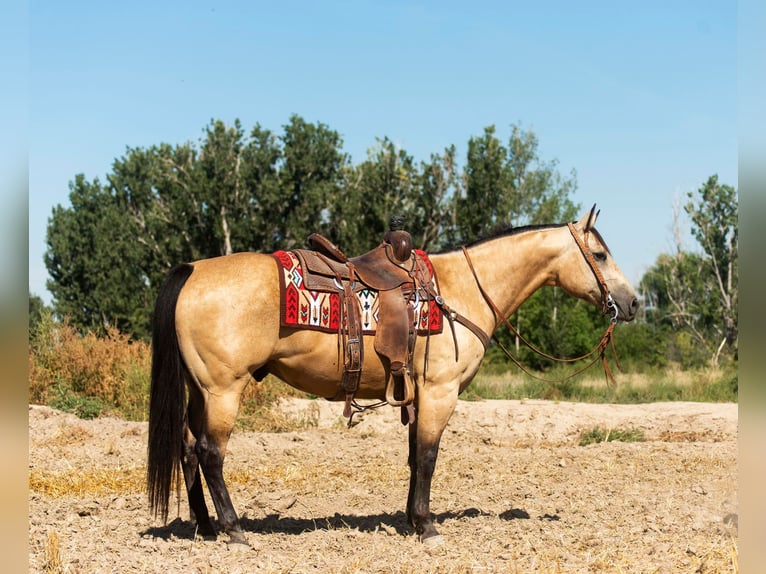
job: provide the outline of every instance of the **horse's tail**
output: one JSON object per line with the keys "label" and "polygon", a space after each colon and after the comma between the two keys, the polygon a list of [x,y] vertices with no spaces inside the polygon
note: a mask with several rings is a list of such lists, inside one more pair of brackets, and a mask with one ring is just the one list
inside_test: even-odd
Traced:
{"label": "horse's tail", "polygon": [[191,264],[179,264],[170,271],[159,291],[155,306],[152,327],[152,357],[147,466],[147,485],[150,507],[155,517],[159,515],[167,521],[171,485],[180,481],[179,467],[181,463],[185,412],[185,367],[181,354],[175,325],[176,305],[179,294],[194,269]]}

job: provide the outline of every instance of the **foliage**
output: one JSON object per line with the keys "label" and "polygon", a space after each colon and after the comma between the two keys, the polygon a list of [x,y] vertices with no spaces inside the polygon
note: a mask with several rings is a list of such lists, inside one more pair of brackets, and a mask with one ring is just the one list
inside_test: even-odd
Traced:
{"label": "foliage", "polygon": [[[376,246],[394,213],[404,215],[415,246],[432,251],[472,241],[509,225],[566,222],[576,218],[579,207],[570,199],[576,188],[576,174],[560,175],[556,161],[543,161],[539,156],[537,135],[513,125],[507,142],[500,141],[493,125],[469,140],[464,165],[459,167],[454,144],[420,162],[387,137],[377,139],[360,163],[352,165],[338,133],[320,122],[311,123],[294,114],[277,134],[257,124],[248,133],[237,120],[230,126],[217,119],[204,128],[200,142],[129,149],[114,162],[105,182],[78,174],[70,184],[70,207],[55,206],[48,223],[46,260],[53,315],[81,333],[106,333],[110,326],[138,341],[149,339],[151,311],[157,290],[168,270],[177,263],[243,251],[268,252],[302,246],[310,232],[321,231],[351,256]],[[737,358],[737,192],[712,176],[684,206],[694,225],[692,232],[703,251],[662,254],[640,282],[645,312],[634,325],[619,326],[616,337],[621,359],[633,369],[650,369],[674,362],[690,368],[709,362],[723,364]],[[540,289],[509,319],[522,336],[545,352],[558,357],[578,356],[593,348],[608,324],[596,308],[567,296],[558,288]],[[501,327],[495,338],[531,368],[543,371],[554,368]],[[39,319],[41,303],[30,294],[30,330]],[[507,366],[508,360],[495,348],[488,351],[487,362]]]}
{"label": "foliage", "polygon": [[738,207],[736,191],[731,186],[719,184],[715,174],[697,191],[697,197],[690,193],[688,203],[683,207],[691,218],[693,225],[691,232],[702,248],[702,252],[689,252],[681,249],[680,241],[674,254],[661,254],[642,279],[639,287],[646,305],[646,321],[667,335],[668,358],[693,366],[709,362],[714,365],[720,364],[723,351],[728,350],[730,359],[737,359],[738,247],[737,211]]}
{"label": "foliage", "polygon": [[52,310],[46,306],[41,297],[30,292],[28,299],[29,306],[28,309],[28,329],[30,337],[32,337],[46,314],[51,314]]}
{"label": "foliage", "polygon": [[[48,405],[87,418],[110,414],[133,420],[146,420],[150,366],[150,350],[148,344],[133,340],[111,327],[100,337],[91,332],[83,336],[67,321],[57,322],[49,311],[43,314],[29,345],[29,403]],[[584,376],[558,383],[548,383],[509,371],[507,365],[489,362],[485,364],[461,398],[466,399],[531,399],[562,400],[597,403],[637,403],[674,400],[722,402],[736,402],[738,398],[738,376],[736,368],[679,371],[670,367],[618,375],[618,386],[609,388],[602,379],[596,383]],[[261,382],[251,381],[244,391],[238,426],[242,428],[271,432],[315,426],[317,420],[310,414],[298,420],[276,415],[272,407],[281,397],[305,397],[306,395],[269,376]],[[557,379],[570,373],[571,366],[554,368],[543,376]]]}
{"label": "foliage", "polygon": [[499,226],[551,223],[571,220],[575,217],[577,206],[570,201],[569,196],[576,188],[575,173],[571,174],[570,178],[562,178],[556,169],[556,162],[544,163],[538,157],[538,140],[534,133],[514,126],[507,147],[495,135],[495,126],[488,126],[481,137],[474,137],[469,140],[464,177],[464,188],[456,203],[455,232],[462,242],[470,242],[487,235]]}
{"label": "foliage", "polygon": [[618,325],[614,332],[615,347],[620,365],[628,372],[645,373],[664,368],[672,361],[679,358],[668,353],[667,342],[673,335],[672,330],[659,327],[645,321],[635,321],[631,323]]}
{"label": "foliage", "polygon": [[[539,289],[509,319],[515,330],[527,341],[537,349],[557,358],[573,358],[581,356],[592,350],[608,326],[608,319],[603,317],[600,310],[585,302],[571,297],[562,290],[556,287]],[[545,371],[555,366],[555,363],[529,348],[506,327],[501,327],[495,334],[495,338],[519,360],[526,366],[536,370]],[[506,359],[499,349],[492,348],[488,354],[488,360],[506,364]]]}
{"label": "foliage", "polygon": [[70,207],[55,207],[47,229],[45,261],[56,317],[65,317],[83,333],[94,328],[103,332],[110,324],[135,338],[148,340],[150,315],[155,293],[166,272],[176,263],[244,251],[270,251],[301,247],[310,232],[320,231],[351,255],[369,250],[381,240],[392,214],[404,214],[416,248],[436,250],[453,241],[465,242],[497,225],[571,221],[577,208],[567,196],[576,188],[574,174],[562,179],[553,163],[539,160],[537,136],[514,125],[507,145],[501,145],[492,126],[481,137],[471,139],[467,161],[460,174],[454,145],[420,163],[388,138],[378,139],[361,164],[351,165],[339,134],[320,122],[311,123],[293,114],[279,135],[256,125],[248,134],[237,120],[231,127],[216,119],[205,128],[198,144],[186,143],[174,146],[163,143],[147,148],[128,148],[124,156],[115,160],[105,182],[76,175],[70,186]]}
{"label": "foliage", "polygon": [[55,301],[54,307],[59,317],[68,316],[72,324],[85,329],[101,327],[112,324],[126,332],[147,331],[149,318],[137,297],[144,292],[145,272],[143,268],[142,251],[134,248],[135,240],[140,234],[131,220],[125,217],[115,195],[97,180],[88,183],[82,175],[78,175],[70,186],[72,208],[55,207],[49,223],[45,261],[50,277],[47,285]]}
{"label": "foliage", "polygon": [[[44,404],[87,419],[108,414],[118,415],[129,420],[147,420],[151,354],[149,345],[141,341],[133,340],[109,326],[101,336],[92,331],[81,335],[68,320],[57,322],[48,310],[43,311],[29,342],[28,353],[29,379],[28,400],[30,404]],[[240,425],[250,428],[274,428],[278,423],[269,412],[271,405],[281,397],[305,395],[272,377],[267,377],[263,382],[252,381],[243,394]]]}
{"label": "foliage", "polygon": [[29,402],[49,405],[85,418],[92,418],[101,414],[112,412],[130,420],[145,420],[148,398],[150,353],[148,344],[138,341],[132,341],[113,327],[106,328],[104,336],[99,338],[93,331],[82,336],[67,320],[58,323],[48,314],[43,316],[34,335],[30,340],[28,357],[29,367]]}
{"label": "foliage", "polygon": [[633,371],[621,372],[612,367],[618,383],[614,386],[608,385],[604,376],[597,378],[601,363],[596,363],[591,371],[561,382],[552,382],[572,374],[577,367],[573,365],[562,366],[545,373],[536,373],[546,380],[533,378],[514,370],[509,371],[500,365],[484,364],[475,379],[462,395],[463,399],[471,400],[484,399],[507,399],[520,400],[529,399],[556,400],[597,403],[635,404],[661,401],[738,402],[738,376],[736,365],[725,368],[691,368],[683,370],[676,364],[640,372]]}

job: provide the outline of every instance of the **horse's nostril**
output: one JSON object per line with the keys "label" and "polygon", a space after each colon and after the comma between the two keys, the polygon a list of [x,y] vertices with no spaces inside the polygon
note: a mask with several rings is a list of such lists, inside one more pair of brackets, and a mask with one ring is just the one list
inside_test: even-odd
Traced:
{"label": "horse's nostril", "polygon": [[637,298],[633,298],[633,299],[631,302],[630,308],[632,312],[636,312],[637,311],[639,306],[639,302]]}

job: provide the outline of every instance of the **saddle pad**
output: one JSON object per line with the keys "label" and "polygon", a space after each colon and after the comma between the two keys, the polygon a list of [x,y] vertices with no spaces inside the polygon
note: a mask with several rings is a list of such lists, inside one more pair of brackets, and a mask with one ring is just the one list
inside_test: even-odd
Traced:
{"label": "saddle pad", "polygon": [[[301,328],[336,333],[340,330],[341,300],[339,291],[327,292],[309,290],[305,288],[303,280],[303,271],[298,257],[291,251],[277,251],[272,254],[277,263],[280,283],[280,319],[282,327]],[[441,311],[434,301],[427,302],[423,299],[414,310],[415,323],[418,335],[433,334],[441,333],[443,325]],[[378,292],[372,289],[362,289],[356,293],[360,304],[363,333],[369,335],[375,334],[379,307]],[[424,251],[414,250],[425,262],[433,278],[434,286],[438,294],[438,285],[431,263]]]}

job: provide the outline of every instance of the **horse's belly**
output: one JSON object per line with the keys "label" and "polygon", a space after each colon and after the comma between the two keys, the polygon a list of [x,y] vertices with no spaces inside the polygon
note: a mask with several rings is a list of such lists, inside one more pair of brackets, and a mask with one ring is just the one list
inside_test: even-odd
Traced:
{"label": "horse's belly", "polygon": [[[341,382],[345,357],[339,345],[337,335],[308,331],[296,331],[280,339],[279,348],[268,365],[268,371],[292,386],[305,392],[328,398],[341,394]],[[382,399],[385,394],[386,372],[381,361],[374,349],[374,340],[370,337],[364,337],[364,360],[362,366],[362,375],[356,397],[361,398]]]}

